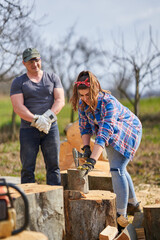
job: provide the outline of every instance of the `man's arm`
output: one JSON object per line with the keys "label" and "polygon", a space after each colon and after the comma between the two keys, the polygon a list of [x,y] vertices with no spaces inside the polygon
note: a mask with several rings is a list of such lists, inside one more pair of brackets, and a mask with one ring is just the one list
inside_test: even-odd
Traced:
{"label": "man's arm", "polygon": [[20,117],[21,118],[27,121],[32,122],[33,118],[34,118],[34,114],[33,114],[28,110],[24,104],[23,94],[21,93],[19,94],[15,94],[11,96],[11,100],[13,108],[15,113],[19,115]]}
{"label": "man's arm", "polygon": [[65,105],[65,101],[64,92],[63,88],[55,88],[54,91],[54,102],[51,108],[52,111],[56,114],[58,114],[64,106]]}

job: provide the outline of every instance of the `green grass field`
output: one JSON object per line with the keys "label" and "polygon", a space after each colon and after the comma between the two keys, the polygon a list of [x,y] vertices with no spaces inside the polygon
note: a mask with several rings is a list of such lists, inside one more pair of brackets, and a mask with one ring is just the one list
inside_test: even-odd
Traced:
{"label": "green grass field", "polygon": [[[160,186],[160,163],[159,165],[160,157],[160,97],[156,98],[142,99],[140,102],[140,116],[142,121],[143,129],[143,135],[141,143],[139,148],[133,161],[128,165],[128,169],[132,176],[133,180],[135,184],[144,183],[155,184]],[[7,130],[11,124],[12,112],[12,106],[9,97],[1,96],[0,99],[0,132],[1,136],[0,151],[0,175],[20,176],[21,167],[19,155],[19,147],[20,149],[18,138],[14,142],[9,140],[4,142],[2,141],[3,135],[7,133]],[[58,115],[58,123],[61,139],[61,140],[65,138],[64,128],[70,123],[71,110],[71,106],[67,103]],[[41,183],[45,183],[45,168],[43,160],[41,153],[38,154],[36,169],[36,176],[37,182]],[[122,103],[126,106],[133,111],[133,109],[128,102],[123,100]],[[19,127],[20,124],[20,118],[16,115],[16,122]],[[78,119],[77,113],[75,113],[74,120]]]}

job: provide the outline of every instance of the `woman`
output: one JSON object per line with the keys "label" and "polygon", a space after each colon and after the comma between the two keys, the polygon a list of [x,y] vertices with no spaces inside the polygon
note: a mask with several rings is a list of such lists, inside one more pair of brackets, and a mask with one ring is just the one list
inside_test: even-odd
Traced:
{"label": "woman", "polygon": [[[120,228],[124,227],[128,224],[127,213],[134,215],[134,212],[141,211],[135,193],[133,183],[129,174],[126,169],[126,167],[129,162],[134,156],[140,143],[142,135],[142,126],[140,120],[127,108],[120,103],[116,98],[112,96],[110,92],[102,89],[98,80],[90,71],[82,71],[78,76],[77,80],[74,85],[71,101],[74,110],[76,111],[78,106],[79,122],[79,126],[84,146],[83,148],[84,152],[88,158],[85,163],[78,169],[86,169],[87,172],[93,169],[104,148],[106,149],[111,171],[113,188],[117,196],[117,221]],[[90,139],[93,134],[96,135],[95,142],[92,153],[90,149]]]}

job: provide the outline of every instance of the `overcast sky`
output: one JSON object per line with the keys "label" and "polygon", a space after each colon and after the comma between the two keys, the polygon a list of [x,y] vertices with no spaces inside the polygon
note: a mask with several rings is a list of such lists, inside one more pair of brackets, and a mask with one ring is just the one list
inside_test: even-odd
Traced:
{"label": "overcast sky", "polygon": [[[50,43],[57,40],[66,35],[69,29],[75,24],[75,31],[77,36],[85,36],[90,39],[94,41],[101,39],[105,42],[106,45],[111,46],[112,39],[114,38],[119,41],[119,38],[124,35],[126,45],[133,45],[136,33],[138,37],[145,36],[148,32],[149,26],[153,26],[152,27],[154,34],[159,34],[160,22],[160,0],[98,0],[35,0],[35,5],[33,13],[34,18],[37,19],[44,17],[42,22],[49,23],[39,29],[43,37]],[[33,2],[32,0],[29,1]]]}

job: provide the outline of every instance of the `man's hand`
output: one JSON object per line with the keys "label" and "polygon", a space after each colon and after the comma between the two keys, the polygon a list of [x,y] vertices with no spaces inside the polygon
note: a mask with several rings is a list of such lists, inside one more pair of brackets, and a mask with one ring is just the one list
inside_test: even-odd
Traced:
{"label": "man's hand", "polygon": [[34,118],[31,124],[31,126],[36,127],[39,131],[43,131],[44,133],[48,134],[49,131],[51,126],[51,122],[50,124],[43,115],[34,115]]}
{"label": "man's hand", "polygon": [[52,124],[53,122],[57,121],[57,117],[56,114],[49,109],[42,115],[45,117],[46,121],[47,121]]}
{"label": "man's hand", "polygon": [[34,118],[31,124],[31,126],[36,127],[39,131],[43,131],[44,133],[48,134],[49,131],[52,123],[56,121],[57,119],[56,115],[49,109],[42,115],[34,115]]}
{"label": "man's hand", "polygon": [[84,157],[85,159],[90,158],[91,153],[92,153],[90,149],[90,146],[89,145],[85,145],[85,146],[82,147],[84,148],[80,148],[84,151]]}
{"label": "man's hand", "polygon": [[86,171],[85,175],[89,173],[87,172],[89,172],[94,169],[94,165],[96,164],[96,160],[92,158],[88,158],[86,162],[82,165],[77,168],[77,169],[82,170],[86,170]]}

